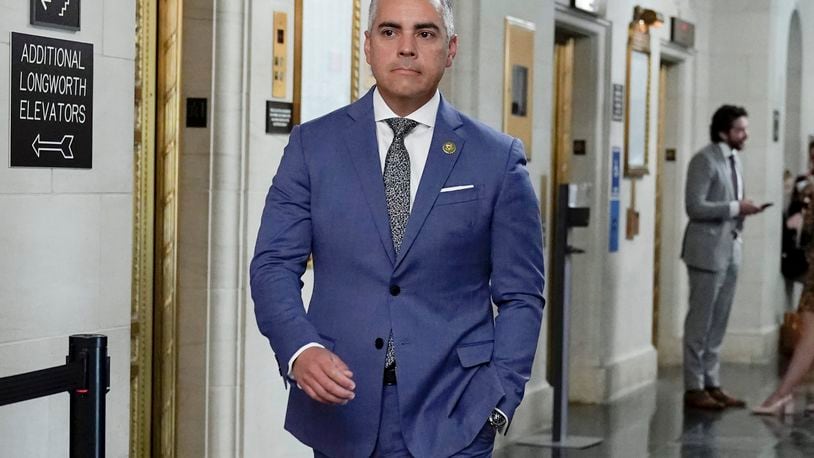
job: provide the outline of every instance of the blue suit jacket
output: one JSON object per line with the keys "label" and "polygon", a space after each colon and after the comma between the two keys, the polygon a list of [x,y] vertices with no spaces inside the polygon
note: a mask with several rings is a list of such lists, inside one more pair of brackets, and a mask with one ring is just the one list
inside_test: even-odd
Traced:
{"label": "blue suit jacket", "polygon": [[[375,346],[376,339],[386,340],[392,327],[396,348],[398,391],[403,434],[411,453],[417,457],[449,456],[471,443],[495,406],[511,417],[521,400],[535,354],[544,302],[542,233],[538,205],[526,168],[522,143],[460,114],[442,99],[428,157],[398,257],[395,253],[391,238],[370,92],[359,101],[294,129],[267,197],[251,269],[251,287],[259,329],[269,339],[284,377],[290,357],[307,342],[319,342],[343,359],[354,373],[356,398],[344,406],[322,405],[297,388],[291,389],[285,427],[304,443],[333,457],[369,457],[375,444],[379,421],[385,349]],[[310,254],[314,260],[314,290],[307,314],[301,298],[301,278]],[[440,193],[443,187],[472,184],[472,189]],[[457,151],[447,155],[441,147],[448,142],[454,143]],[[498,316],[493,318],[492,301],[498,306]],[[396,296],[391,291],[394,284],[401,289]]]}

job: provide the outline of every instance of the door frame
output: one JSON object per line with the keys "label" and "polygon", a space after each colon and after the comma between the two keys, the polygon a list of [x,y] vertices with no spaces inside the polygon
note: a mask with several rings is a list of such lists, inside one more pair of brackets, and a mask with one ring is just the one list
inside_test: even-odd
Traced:
{"label": "door frame", "polygon": [[[605,392],[599,387],[597,370],[601,370],[605,356],[606,331],[601,324],[605,321],[603,315],[609,313],[603,305],[602,293],[608,280],[605,271],[608,236],[607,232],[608,217],[607,212],[610,181],[610,108],[612,23],[605,19],[584,15],[558,3],[555,7],[555,27],[560,30],[583,36],[590,41],[590,60],[592,64],[581,77],[589,78],[594,97],[586,115],[592,120],[586,131],[592,144],[587,144],[585,171],[579,174],[576,167],[569,170],[570,178],[593,184],[593,189],[589,200],[591,211],[589,228],[573,230],[570,236],[572,244],[586,250],[585,254],[578,255],[572,262],[572,278],[579,278],[581,283],[597,286],[590,288],[575,288],[572,292],[570,354],[569,370],[573,381],[570,395],[571,401],[600,402]],[[553,187],[555,179],[551,179],[549,185]],[[553,195],[551,188],[548,194]]]}
{"label": "door frame", "polygon": [[[672,197],[675,210],[672,215],[662,213],[662,245],[660,249],[661,260],[658,298],[659,306],[658,328],[654,345],[657,351],[659,365],[676,365],[682,362],[683,319],[686,313],[689,293],[687,273],[680,258],[683,229],[688,221],[684,210],[684,190],[686,179],[686,168],[692,155],[695,151],[693,137],[696,100],[692,97],[681,97],[679,102],[673,106],[678,131],[675,136],[676,159],[668,167],[666,163],[660,179],[665,180],[669,168],[673,168],[670,188],[666,183],[662,190],[662,199]],[[662,40],[659,47],[658,62],[670,64],[668,71],[676,78],[677,92],[681,94],[695,94],[694,71],[694,50],[685,49]],[[677,235],[671,236],[663,234],[666,229],[678,231]],[[657,207],[663,202],[656,202]],[[668,82],[672,76],[668,74]]]}
{"label": "door frame", "polygon": [[130,393],[130,456],[140,458],[155,456],[170,457],[175,456],[177,347],[176,342],[177,290],[178,154],[180,150],[181,27],[183,15],[183,0],[136,0],[136,27],[134,161],[133,238]]}

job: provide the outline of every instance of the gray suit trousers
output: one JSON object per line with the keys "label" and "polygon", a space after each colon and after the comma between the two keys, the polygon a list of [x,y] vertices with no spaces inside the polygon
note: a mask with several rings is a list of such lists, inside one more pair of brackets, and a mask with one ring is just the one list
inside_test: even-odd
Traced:
{"label": "gray suit trousers", "polygon": [[742,253],[742,241],[736,240],[732,247],[732,253],[723,270],[715,271],[703,270],[688,266],[690,292],[689,307],[684,326],[684,368],[685,390],[720,386],[720,351],[726,330],[735,292],[737,277]]}

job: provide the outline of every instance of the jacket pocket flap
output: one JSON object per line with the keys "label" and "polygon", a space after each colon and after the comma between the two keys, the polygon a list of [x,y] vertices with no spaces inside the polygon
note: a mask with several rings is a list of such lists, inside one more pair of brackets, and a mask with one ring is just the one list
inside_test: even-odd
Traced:
{"label": "jacket pocket flap", "polygon": [[457,347],[457,351],[461,365],[465,368],[471,367],[482,364],[491,362],[494,343],[491,339],[490,341],[486,341],[462,345]]}

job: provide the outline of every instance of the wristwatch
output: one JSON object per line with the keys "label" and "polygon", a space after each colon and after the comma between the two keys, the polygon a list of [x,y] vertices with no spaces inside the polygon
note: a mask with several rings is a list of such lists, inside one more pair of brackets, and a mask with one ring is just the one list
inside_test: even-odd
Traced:
{"label": "wristwatch", "polygon": [[488,423],[499,433],[503,433],[506,427],[508,421],[505,415],[498,410],[494,408],[488,419]]}

